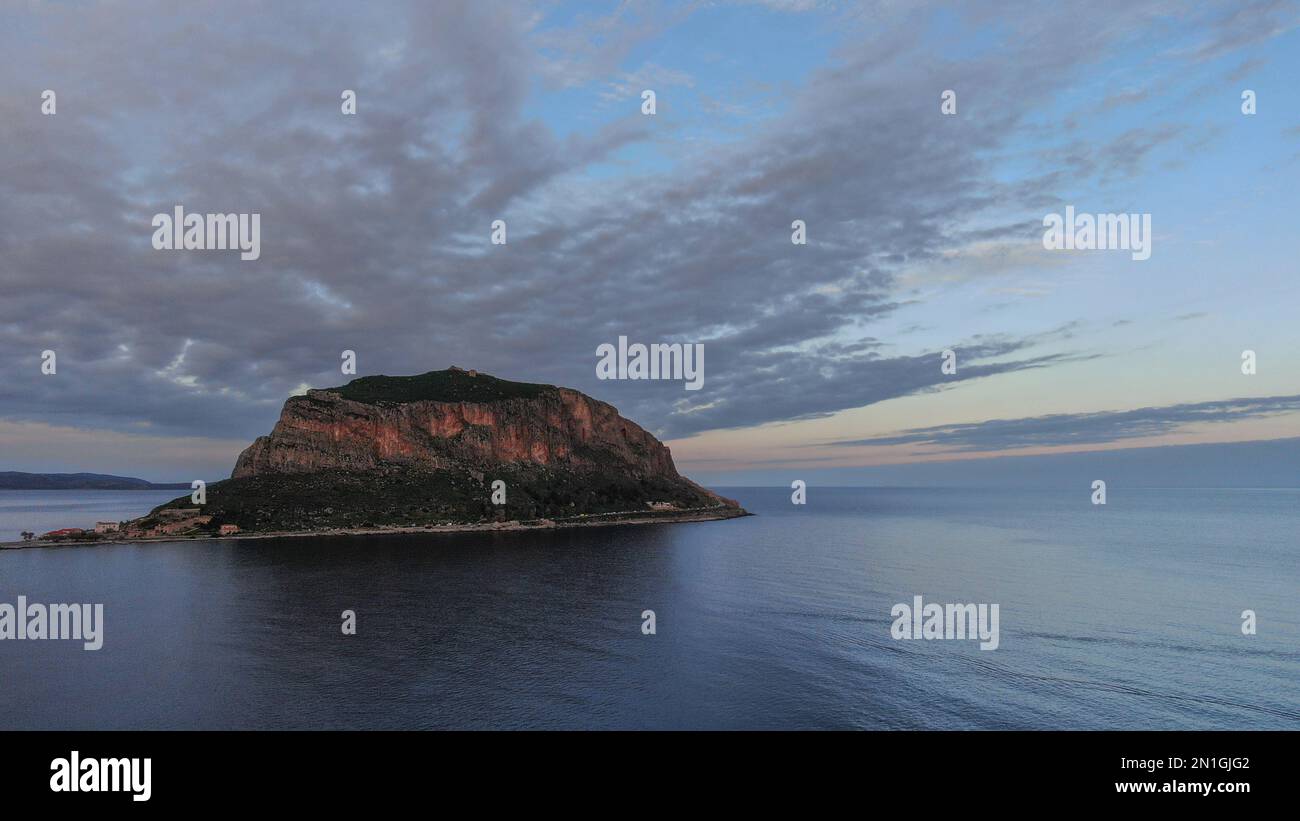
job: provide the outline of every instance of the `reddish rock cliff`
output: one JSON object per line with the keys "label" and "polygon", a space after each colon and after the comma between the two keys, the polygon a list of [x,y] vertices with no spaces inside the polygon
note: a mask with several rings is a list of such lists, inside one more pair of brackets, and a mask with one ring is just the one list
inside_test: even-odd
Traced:
{"label": "reddish rock cliff", "polygon": [[[433,469],[462,468],[480,469],[507,463],[618,470],[632,476],[679,479],[669,449],[635,423],[622,417],[614,407],[573,390],[540,385],[526,385],[527,390],[511,390],[524,384],[507,382],[486,375],[452,369],[416,377],[373,377],[339,388],[308,391],[307,395],[289,398],[271,435],[258,438],[239,458],[231,478],[331,470],[370,470],[396,465]],[[425,379],[428,385],[399,381]]]}
{"label": "reddish rock cliff", "polygon": [[668,448],[611,406],[576,391],[548,385],[512,382],[454,368],[409,377],[365,376],[338,388],[315,390],[288,400],[272,433],[259,438],[241,454],[230,479],[209,485],[200,523],[186,496],[167,503],[132,525],[150,534],[172,525],[177,510],[191,517],[190,530],[199,533],[235,529],[249,533],[369,532],[454,525],[494,526],[509,522],[558,525],[631,521],[695,521],[748,515],[737,505],[678,475]]}

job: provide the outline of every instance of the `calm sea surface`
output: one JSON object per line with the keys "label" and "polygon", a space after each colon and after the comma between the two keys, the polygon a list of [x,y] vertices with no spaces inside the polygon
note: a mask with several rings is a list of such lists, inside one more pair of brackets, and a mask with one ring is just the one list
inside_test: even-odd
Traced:
{"label": "calm sea surface", "polygon": [[187,494],[184,489],[124,491],[102,491],[0,490],[0,542],[18,541],[23,530],[39,534],[66,527],[93,528],[97,521],[122,521],[142,516],[155,506]]}
{"label": "calm sea surface", "polygon": [[[810,488],[806,507],[791,506],[788,489],[722,489],[760,515],[735,521],[542,532],[158,544],[0,551],[0,601],[104,603],[105,646],[93,653],[70,641],[0,640],[0,728],[1300,728],[1300,490],[1110,490],[1107,506],[1094,508],[1083,490],[857,489]],[[0,536],[138,515],[178,492],[28,492],[0,492]],[[982,652],[974,641],[893,641],[890,608],[919,594],[928,601],[1000,604],[1000,648]],[[340,612],[357,612],[357,635],[341,635]],[[1258,634],[1242,635],[1241,612],[1256,611]],[[642,635],[641,613],[656,613],[657,635]]]}

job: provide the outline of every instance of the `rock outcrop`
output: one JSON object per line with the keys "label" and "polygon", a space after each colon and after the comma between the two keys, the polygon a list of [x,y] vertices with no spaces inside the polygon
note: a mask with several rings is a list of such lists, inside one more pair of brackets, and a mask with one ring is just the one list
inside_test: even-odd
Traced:
{"label": "rock outcrop", "polygon": [[[241,454],[230,479],[209,486],[202,513],[210,518],[195,527],[216,532],[225,524],[250,533],[402,528],[515,521],[579,522],[590,517],[684,517],[727,518],[746,514],[734,501],[723,498],[679,475],[668,448],[610,405],[570,389],[548,385],[512,382],[455,367],[411,377],[364,376],[338,388],[314,390],[288,399],[271,434],[259,438]],[[190,506],[187,496],[151,512],[148,524],[154,527],[164,509]],[[492,495],[496,481],[504,482],[504,502]]]}
{"label": "rock outcrop", "polygon": [[509,462],[576,469],[620,469],[635,477],[680,479],[668,448],[635,423],[622,417],[613,406],[571,389],[506,381],[454,368],[417,377],[366,377],[339,388],[315,390],[288,400],[271,435],[258,438],[239,458],[231,478],[328,470],[367,471],[398,465],[436,470],[463,467],[483,469]]}

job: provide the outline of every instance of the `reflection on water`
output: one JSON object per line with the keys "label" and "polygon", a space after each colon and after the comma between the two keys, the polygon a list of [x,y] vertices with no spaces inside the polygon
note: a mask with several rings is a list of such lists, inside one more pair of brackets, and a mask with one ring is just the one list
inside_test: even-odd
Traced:
{"label": "reflection on water", "polygon": [[[760,515],[734,521],[535,532],[159,544],[0,551],[0,601],[104,602],[105,647],[88,653],[72,642],[0,641],[0,728],[536,727],[1300,728],[1299,491],[1141,490],[1112,495],[1106,508],[1090,506],[1086,492],[812,488],[805,508],[790,505],[788,489],[724,489]],[[983,653],[973,641],[892,641],[890,607],[919,593],[928,601],[1000,603],[1000,648]],[[1259,635],[1242,636],[1239,613],[1248,607],[1259,613]],[[357,612],[357,636],[342,635],[341,612]],[[641,612],[656,612],[657,635],[641,634]]]}

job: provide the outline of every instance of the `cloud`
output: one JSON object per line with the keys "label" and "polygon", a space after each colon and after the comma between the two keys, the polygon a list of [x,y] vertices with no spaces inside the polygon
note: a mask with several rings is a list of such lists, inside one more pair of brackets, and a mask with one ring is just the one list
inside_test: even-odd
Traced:
{"label": "cloud", "polygon": [[[536,21],[530,41],[537,49],[540,59],[537,73],[551,85],[563,88],[577,87],[595,81],[602,81],[620,72],[629,55],[640,46],[660,35],[693,12],[697,4],[684,4],[676,8],[645,0],[623,0],[606,15],[581,14],[567,24],[551,25],[544,18]],[[518,3],[504,7],[519,9]]]}
{"label": "cloud", "polygon": [[[336,3],[321,8],[232,0],[192,5],[144,1],[127,16],[115,4],[41,5],[0,11],[4,40],[0,72],[17,91],[0,99],[0,240],[5,297],[0,303],[0,347],[8,351],[0,412],[7,419],[182,436],[246,439],[269,430],[285,397],[303,385],[338,385],[341,350],[356,350],[361,373],[416,373],[457,363],[508,378],[568,384],[609,400],[649,428],[671,435],[815,416],[943,386],[933,352],[900,354],[872,340],[873,326],[901,310],[900,275],[957,258],[973,270],[1033,264],[1008,244],[1026,237],[1023,205],[1055,200],[1061,177],[1050,173],[1006,179],[996,162],[1032,116],[1091,63],[1160,17],[1162,5],[1100,2],[1081,31],[1071,10],[1027,5],[999,20],[1007,35],[997,49],[937,60],[987,21],[977,10],[946,36],[927,27],[934,5],[868,3],[825,64],[809,73],[771,117],[724,145],[676,144],[662,120],[607,107],[606,118],[578,131],[539,106],[538,86],[599,95],[642,82],[629,56],[700,8],[632,1],[607,14],[557,21],[512,2],[394,3],[378,15],[364,4]],[[690,396],[674,383],[608,383],[595,380],[596,347],[621,335],[640,341],[703,341],[707,348],[706,389]],[[254,264],[220,252],[159,252],[149,246],[151,216],[179,204],[192,212],[258,212],[262,221],[262,257]],[[1055,366],[1088,354],[1035,348],[1044,340],[1030,332],[972,343],[962,380]],[[1172,126],[1122,134],[1127,159],[1112,161],[1080,147],[1079,174],[1119,175],[1180,133]],[[935,94],[960,76],[980,116],[942,121]],[[635,64],[669,82],[687,83],[690,73],[660,56]],[[59,114],[40,116],[38,89],[57,89]],[[40,375],[39,352],[57,350],[59,374]],[[807,221],[809,245],[790,245],[791,220]],[[487,243],[494,219],[509,223],[508,245]],[[356,117],[338,111],[343,88],[358,92]],[[666,162],[636,164],[628,155],[659,148]]]}
{"label": "cloud", "polygon": [[1176,431],[1189,425],[1234,422],[1247,419],[1271,417],[1300,411],[1300,395],[1254,398],[1241,398],[1119,411],[1057,414],[1015,419],[998,419],[980,422],[909,429],[900,434],[828,443],[841,446],[933,445],[950,452],[979,452],[1023,448],[1102,444],[1156,436]]}
{"label": "cloud", "polygon": [[1198,44],[1192,47],[1178,50],[1179,55],[1195,62],[1203,62],[1219,58],[1241,48],[1265,42],[1300,26],[1300,12],[1294,3],[1287,0],[1265,0],[1236,6],[1230,6],[1224,14],[1218,15],[1213,26],[1206,27]]}
{"label": "cloud", "polygon": [[634,72],[625,72],[606,84],[606,89],[600,93],[602,99],[614,101],[640,97],[644,89],[650,89],[659,93],[664,89],[676,86],[690,88],[695,86],[694,78],[687,72],[675,69],[669,69],[653,63],[647,63]]}

